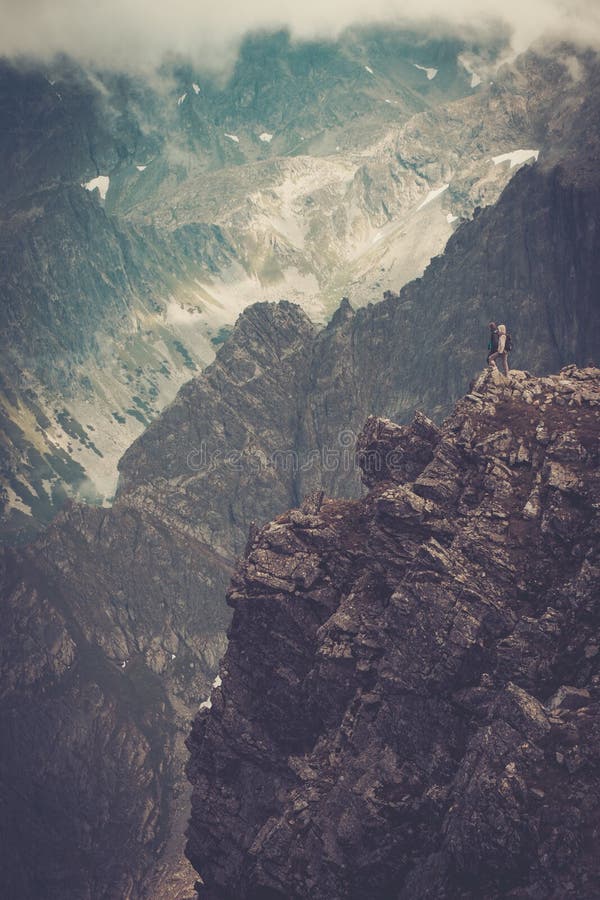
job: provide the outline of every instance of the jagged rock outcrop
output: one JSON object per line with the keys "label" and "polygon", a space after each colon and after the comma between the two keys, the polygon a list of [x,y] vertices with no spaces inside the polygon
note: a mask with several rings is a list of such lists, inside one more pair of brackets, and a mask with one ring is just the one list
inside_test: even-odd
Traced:
{"label": "jagged rock outcrop", "polygon": [[202,877],[197,894],[207,900],[301,900],[511,897],[591,897],[597,886],[598,788],[600,569],[600,369],[568,367],[550,378],[515,370],[509,379],[488,371],[479,378],[440,429],[420,415],[411,427],[371,418],[361,437],[358,457],[370,492],[356,501],[326,500],[309,512],[296,509],[278,517],[253,538],[228,594],[234,613],[219,686],[213,689],[210,708],[199,712],[189,742],[193,799],[187,853]]}
{"label": "jagged rock outcrop", "polygon": [[444,255],[431,263],[423,278],[407,286],[398,296],[355,311],[345,299],[327,327],[318,331],[296,304],[258,304],[244,312],[215,363],[185,386],[169,409],[134,443],[120,462],[121,490],[133,496],[132,485],[140,485],[159,515],[174,515],[189,522],[200,507],[211,517],[206,543],[242,552],[251,519],[261,523],[287,505],[298,505],[306,494],[321,488],[333,496],[354,497],[361,491],[352,458],[356,437],[370,413],[406,423],[421,408],[438,423],[449,411],[484,358],[487,323],[500,312],[515,336],[514,362],[540,375],[569,363],[587,364],[600,344],[600,308],[595,301],[595,284],[600,282],[600,191],[597,178],[579,184],[577,171],[556,167],[548,171],[528,169],[517,175],[496,206],[456,231]]}

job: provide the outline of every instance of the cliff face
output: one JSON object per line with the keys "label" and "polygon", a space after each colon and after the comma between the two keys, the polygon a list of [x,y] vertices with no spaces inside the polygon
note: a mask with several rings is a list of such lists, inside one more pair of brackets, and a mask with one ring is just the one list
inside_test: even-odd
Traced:
{"label": "cliff face", "polygon": [[[4,627],[0,650],[0,729],[6,737],[0,747],[0,769],[9,774],[0,790],[3,847],[2,880],[11,897],[26,899],[40,892],[57,900],[94,900],[118,898],[169,900],[188,896],[194,880],[186,875],[183,832],[188,814],[188,792],[182,769],[187,755],[182,743],[195,710],[206,697],[224,649],[229,612],[223,600],[236,555],[243,550],[250,516],[263,520],[296,502],[289,481],[235,462],[247,439],[242,413],[249,403],[262,438],[255,441],[255,451],[276,444],[289,427],[287,416],[274,423],[269,412],[276,401],[287,405],[297,370],[287,365],[287,356],[298,359],[311,342],[315,329],[297,307],[262,306],[249,312],[213,370],[212,397],[191,416],[183,403],[174,406],[157,457],[138,458],[139,470],[130,471],[111,510],[71,504],[31,547],[0,551],[0,587]],[[253,395],[244,381],[253,370],[262,371],[269,382]],[[176,455],[186,435],[197,453]],[[212,434],[211,455],[203,464],[203,441]],[[225,415],[217,385],[223,388],[229,382]],[[31,859],[31,843],[34,838],[40,847]]]}
{"label": "cliff face", "polygon": [[224,650],[225,617],[217,604],[208,609],[193,587],[199,576],[221,595],[229,578],[230,562],[207,549],[197,531],[190,527],[176,538],[167,525],[131,507],[116,506],[112,511],[70,506],[32,549],[0,551],[0,593],[2,597],[3,637],[0,646],[0,726],[3,736],[0,749],[0,767],[4,775],[0,792],[0,829],[3,843],[2,882],[6,896],[26,899],[37,895],[64,900],[187,897],[191,883],[182,856],[182,830],[187,812],[187,795],[182,773],[185,754],[182,735],[187,729],[191,713],[206,696],[218,661]]}
{"label": "cliff face", "polygon": [[571,367],[552,377],[482,375],[441,428],[420,414],[406,427],[371,417],[360,436],[357,456],[369,494],[357,501],[310,500],[266,526],[251,542],[228,595],[235,614],[211,707],[199,712],[189,742],[193,801],[187,854],[202,877],[197,893],[208,900],[335,898],[589,897],[597,880],[599,675],[599,503],[600,369]]}

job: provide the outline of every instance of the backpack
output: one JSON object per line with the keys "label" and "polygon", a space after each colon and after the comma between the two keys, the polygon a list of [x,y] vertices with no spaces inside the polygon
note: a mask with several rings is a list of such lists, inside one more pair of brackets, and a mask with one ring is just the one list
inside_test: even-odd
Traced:
{"label": "backpack", "polygon": [[513,349],[513,338],[511,334],[507,332],[506,337],[505,344],[505,348],[504,348],[506,352],[511,352]]}
{"label": "backpack", "polygon": [[489,352],[493,352],[497,351],[498,347],[499,339],[499,333],[496,328],[490,335],[490,339],[488,343],[488,348],[487,348]]}

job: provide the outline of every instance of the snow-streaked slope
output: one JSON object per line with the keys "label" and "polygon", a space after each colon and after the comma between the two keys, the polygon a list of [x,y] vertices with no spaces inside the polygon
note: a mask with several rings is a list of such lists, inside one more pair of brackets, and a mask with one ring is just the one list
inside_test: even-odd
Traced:
{"label": "snow-streaked slope", "polygon": [[[65,431],[41,384],[33,387],[51,422],[44,437],[32,409],[10,407],[8,418],[17,420],[41,455],[53,446],[81,465],[93,494],[111,496],[116,460],[124,448],[173,396],[179,385],[208,361],[238,315],[251,302],[286,298],[298,302],[315,321],[325,321],[345,294],[357,305],[377,301],[385,290],[397,291],[408,281],[421,275],[431,258],[440,253],[460,221],[471,217],[475,208],[493,203],[521,164],[535,161],[539,150],[512,149],[538,147],[544,123],[561,106],[547,101],[554,89],[538,59],[491,74],[491,61],[472,52],[458,55],[449,69],[442,57],[422,52],[415,63],[413,48],[408,57],[392,61],[404,69],[401,77],[371,51],[353,56],[349,97],[336,85],[337,71],[310,75],[318,86],[316,106],[286,121],[287,110],[260,109],[261,90],[274,91],[263,70],[254,73],[254,100],[241,88],[240,107],[223,106],[210,124],[216,89],[188,71],[160,97],[171,117],[158,142],[135,144],[127,160],[93,163],[77,179],[98,200],[106,201],[107,221],[124,221],[140,235],[150,229],[184,242],[184,254],[159,266],[166,290],[150,305],[142,301],[124,313],[125,337],[97,335],[101,353],[73,376],[75,380],[89,379],[89,391],[76,389],[60,403],[85,433],[80,440]],[[202,271],[187,272],[186,253],[197,263],[205,252],[188,243],[188,235],[213,225],[228,253],[209,262]],[[14,481],[8,501],[26,517],[34,487]],[[151,239],[147,246],[148,278],[155,284],[157,273]],[[569,67],[562,90],[573,91],[587,79],[574,81]],[[449,78],[456,78],[458,95],[442,100]],[[407,79],[411,106],[407,107],[401,79]],[[106,283],[113,290],[113,272],[107,262]],[[428,102],[415,102],[420,89]],[[424,64],[439,60],[439,70]],[[545,109],[537,109],[546,91]]]}
{"label": "snow-streaked slope", "polygon": [[416,211],[420,210],[438,197],[448,189],[450,185],[447,183],[438,188],[430,190],[425,198],[419,205]]}

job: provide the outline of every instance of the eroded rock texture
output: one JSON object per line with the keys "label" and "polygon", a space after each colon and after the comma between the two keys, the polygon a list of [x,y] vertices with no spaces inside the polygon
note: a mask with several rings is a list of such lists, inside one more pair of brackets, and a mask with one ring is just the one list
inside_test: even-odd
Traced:
{"label": "eroded rock texture", "polygon": [[569,367],[546,379],[515,371],[509,380],[486,371],[440,429],[420,415],[410,427],[370,418],[360,439],[358,455],[370,493],[362,500],[324,502],[280,516],[254,537],[228,595],[234,614],[221,671],[222,684],[212,692],[212,707],[199,712],[189,742],[193,805],[187,853],[202,877],[197,890],[204,900],[304,900],[490,897],[594,897],[598,882],[600,685],[600,473],[598,467],[600,369]]}

